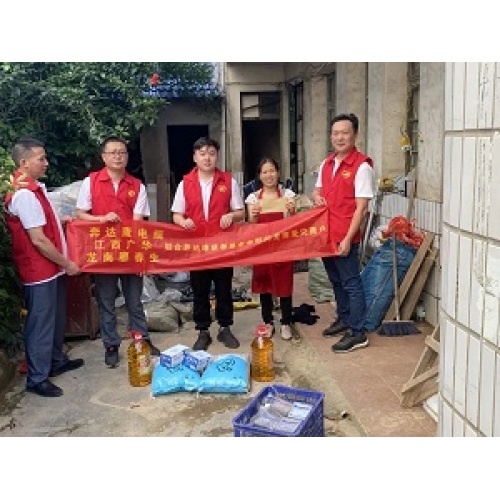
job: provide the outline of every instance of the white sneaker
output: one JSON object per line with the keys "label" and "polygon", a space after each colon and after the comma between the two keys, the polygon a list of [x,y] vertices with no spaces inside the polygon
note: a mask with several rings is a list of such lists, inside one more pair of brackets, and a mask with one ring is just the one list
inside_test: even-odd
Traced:
{"label": "white sneaker", "polygon": [[289,325],[281,325],[281,338],[285,340],[289,340],[292,338],[292,334],[291,329]]}

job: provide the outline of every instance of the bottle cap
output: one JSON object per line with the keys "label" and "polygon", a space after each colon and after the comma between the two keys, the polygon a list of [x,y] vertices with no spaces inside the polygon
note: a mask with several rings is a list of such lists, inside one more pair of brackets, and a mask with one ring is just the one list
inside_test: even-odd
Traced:
{"label": "bottle cap", "polygon": [[256,332],[256,336],[266,336],[267,330],[265,325],[261,324],[259,325],[258,326]]}
{"label": "bottle cap", "polygon": [[142,338],[142,333],[138,331],[132,331],[128,334],[136,341],[141,340]]}

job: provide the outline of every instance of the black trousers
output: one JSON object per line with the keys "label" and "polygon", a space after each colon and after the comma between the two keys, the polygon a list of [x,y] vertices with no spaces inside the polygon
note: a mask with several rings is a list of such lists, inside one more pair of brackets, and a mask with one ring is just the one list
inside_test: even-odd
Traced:
{"label": "black trousers", "polygon": [[195,323],[195,329],[200,330],[208,330],[212,322],[210,302],[210,294],[212,282],[214,285],[215,298],[216,302],[215,315],[218,323],[222,327],[231,326],[233,322],[234,313],[232,297],[232,291],[233,267],[208,270],[190,271],[190,281],[193,292],[193,319]]}
{"label": "black trousers", "polygon": [[[260,294],[260,298],[262,317],[263,321],[267,324],[269,324],[274,320],[273,313],[273,308],[274,306],[273,301],[272,294],[268,293],[263,293],[265,294]],[[286,325],[290,325],[292,321],[291,322],[292,310],[292,296],[282,297],[279,298],[282,317],[281,320],[281,324]]]}

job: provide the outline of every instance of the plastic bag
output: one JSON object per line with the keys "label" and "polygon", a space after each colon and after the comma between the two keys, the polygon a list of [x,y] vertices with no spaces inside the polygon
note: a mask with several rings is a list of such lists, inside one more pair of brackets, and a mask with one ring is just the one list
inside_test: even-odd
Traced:
{"label": "plastic bag", "polygon": [[155,367],[153,371],[151,387],[152,392],[152,396],[156,396],[171,393],[182,391],[186,391],[190,392],[197,391],[200,380],[200,375],[196,372],[185,366],[182,363],[172,368],[168,368],[158,363]]}
{"label": "plastic bag", "polygon": [[247,393],[249,390],[249,362],[248,355],[244,354],[224,354],[213,358],[203,373],[199,383],[199,392],[224,393]]}

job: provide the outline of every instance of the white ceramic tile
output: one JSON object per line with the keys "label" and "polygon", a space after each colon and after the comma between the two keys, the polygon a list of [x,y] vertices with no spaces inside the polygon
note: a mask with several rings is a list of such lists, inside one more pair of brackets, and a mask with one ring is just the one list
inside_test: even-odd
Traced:
{"label": "white ceramic tile", "polygon": [[453,437],[452,428],[452,424],[453,414],[451,408],[444,402],[440,407],[440,412],[438,424],[439,430],[439,436],[444,437]]}
{"label": "white ceramic tile", "polygon": [[493,426],[493,435],[500,438],[500,356],[497,352],[496,357],[496,366],[495,387],[495,391],[494,389],[495,397],[494,423]]}
{"label": "white ceramic tile", "polygon": [[475,209],[473,225],[473,232],[483,236],[487,236],[490,199],[491,179],[491,140],[488,138],[481,137],[477,139],[476,158],[476,168],[474,201]]}
{"label": "white ceramic tile", "polygon": [[[443,180],[443,200],[451,200],[451,186],[452,170],[451,166],[452,160],[452,137],[445,137],[444,146]],[[443,205],[443,212],[442,216],[444,222],[449,223],[450,221],[450,203],[448,202]]]}
{"label": "white ceramic tile", "polygon": [[495,367],[495,353],[488,345],[483,343],[482,347],[481,358],[480,387],[479,414],[479,430],[486,436],[492,436],[493,430],[494,399],[495,381],[496,370]]}
{"label": "white ceramic tile", "polygon": [[461,416],[460,417],[457,413],[453,413],[453,436],[456,437],[464,437],[464,432],[465,428],[464,421]]}
{"label": "white ceramic tile", "polygon": [[451,166],[452,170],[451,179],[451,189],[449,195],[448,202],[450,206],[449,219],[449,224],[455,227],[459,227],[460,208],[461,198],[460,199],[461,191],[462,164],[463,164],[462,150],[463,142],[461,137],[454,137],[452,140],[452,161]]}
{"label": "white ceramic tile", "polygon": [[458,413],[465,416],[466,375],[467,377],[467,353],[468,335],[464,330],[457,326],[456,331],[455,363],[454,374],[454,407]]}
{"label": "white ceramic tile", "polygon": [[467,363],[466,415],[467,420],[476,428],[478,424],[479,392],[480,359],[480,342],[474,336],[469,336],[469,351]]}
{"label": "white ceramic tile", "polygon": [[437,234],[441,234],[442,229],[442,225],[443,217],[442,219],[443,209],[443,204],[437,202],[436,207],[436,218],[438,222],[437,225]]}
{"label": "white ceramic tile", "polygon": [[471,63],[466,63],[465,97],[465,105],[464,128],[467,129],[477,129],[479,94],[479,63],[473,62]]}
{"label": "white ceramic tile", "polygon": [[474,191],[471,186],[474,186],[474,181],[476,154],[475,150],[476,142],[475,138],[469,137],[464,139],[463,148],[463,164],[461,184],[460,211],[460,229],[471,232],[472,227],[474,208]]}
{"label": "white ceramic tile", "polygon": [[473,255],[471,273],[470,309],[469,318],[469,327],[480,336],[482,333],[482,329],[484,310],[485,284],[486,254],[486,243],[479,240],[474,240],[473,247]]}
{"label": "white ceramic tile", "polygon": [[455,358],[455,327],[453,323],[446,318],[444,318],[441,328],[440,342],[443,346],[440,346],[440,355],[439,359],[440,363],[440,377],[442,388],[441,395],[451,403],[453,402],[454,384]]}
{"label": "white ceramic tile", "polygon": [[446,299],[449,315],[455,318],[456,314],[457,281],[458,250],[459,237],[457,233],[450,231],[449,236],[449,244],[447,258],[443,260],[443,269],[445,272],[445,279],[448,280],[446,292],[447,296]]}
{"label": "white ceramic tile", "polygon": [[[441,306],[444,312],[450,315],[450,306],[448,303],[448,299],[449,295],[448,291],[449,287],[448,274],[448,268],[449,264],[448,260],[441,257],[440,262],[442,267],[441,272],[440,290],[441,296]],[[440,252],[441,256],[449,255],[449,243],[450,232],[447,227],[443,226],[443,232],[441,240],[441,248]]]}
{"label": "white ceramic tile", "polygon": [[495,70],[496,76],[495,80],[494,99],[494,115],[493,119],[494,121],[493,125],[496,129],[500,128],[500,63],[496,62],[495,65]]}
{"label": "white ceramic tile", "polygon": [[500,247],[492,242],[489,242],[487,248],[486,274],[487,278],[486,285],[487,292],[496,297],[496,298],[500,298]]}
{"label": "white ceramic tile", "polygon": [[485,296],[484,313],[483,336],[487,341],[491,343],[495,346],[498,346],[498,337],[499,315],[499,300],[488,293],[486,293]]}
{"label": "white ceramic tile", "polygon": [[[478,115],[478,128],[483,129],[488,129],[492,127],[493,119],[494,96],[495,74],[495,64],[490,62],[482,62],[480,65],[479,84]],[[477,64],[475,63],[467,63],[467,68],[469,68],[469,64]]]}
{"label": "white ceramic tile", "polygon": [[471,277],[472,244],[471,238],[464,236],[459,236],[458,276],[457,301],[457,305],[456,318],[462,325],[469,326],[470,289]]}
{"label": "white ceramic tile", "polygon": [[[453,107],[452,109],[453,102],[452,98],[453,94],[453,77],[454,63],[448,62],[445,65],[445,130],[452,130],[452,115]],[[500,94],[498,100],[498,105],[500,109]],[[500,115],[500,111],[498,114]]]}
{"label": "white ceramic tile", "polygon": [[457,62],[454,65],[453,77],[452,104],[452,130],[463,130],[464,126],[464,114],[463,116],[464,104],[465,78],[465,63]]}
{"label": "white ceramic tile", "polygon": [[488,236],[497,240],[500,240],[500,217],[497,215],[500,214],[500,196],[498,196],[498,190],[500,187],[500,135],[497,131],[493,136],[492,145],[491,178],[491,185],[497,189],[492,191],[492,195],[490,199],[489,208]]}

